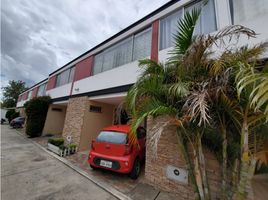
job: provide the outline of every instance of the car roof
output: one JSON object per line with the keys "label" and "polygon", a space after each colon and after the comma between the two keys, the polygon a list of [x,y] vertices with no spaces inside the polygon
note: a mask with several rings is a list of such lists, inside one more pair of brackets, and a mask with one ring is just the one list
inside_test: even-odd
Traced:
{"label": "car roof", "polygon": [[113,126],[109,126],[102,129],[104,131],[115,131],[124,133],[128,133],[130,130],[130,125],[111,125]]}

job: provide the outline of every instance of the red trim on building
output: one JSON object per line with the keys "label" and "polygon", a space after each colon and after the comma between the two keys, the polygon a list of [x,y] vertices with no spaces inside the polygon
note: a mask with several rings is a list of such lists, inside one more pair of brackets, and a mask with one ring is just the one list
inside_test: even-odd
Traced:
{"label": "red trim on building", "polygon": [[38,88],[40,87],[35,87],[32,91],[32,97],[36,97],[37,96]]}
{"label": "red trim on building", "polygon": [[90,76],[91,74],[92,69],[93,65],[93,56],[91,56],[83,60],[76,64],[75,71],[74,81],[80,80]]}
{"label": "red trim on building", "polygon": [[91,75],[93,64],[93,56],[91,56],[83,60],[76,64],[75,68],[74,79],[72,82],[70,93],[71,96],[72,94],[72,93],[74,82],[88,77]]}
{"label": "red trim on building", "polygon": [[24,96],[23,100],[27,100],[28,98],[29,91],[28,93],[27,91],[24,95]]}
{"label": "red trim on building", "polygon": [[50,90],[54,88],[55,88],[56,82],[56,75],[55,75],[51,77],[50,77],[47,84],[46,91]]}
{"label": "red trim on building", "polygon": [[152,40],[151,45],[152,43],[151,48],[151,59],[155,61],[158,61],[158,43],[159,27],[159,20],[157,20],[153,22],[152,27]]}

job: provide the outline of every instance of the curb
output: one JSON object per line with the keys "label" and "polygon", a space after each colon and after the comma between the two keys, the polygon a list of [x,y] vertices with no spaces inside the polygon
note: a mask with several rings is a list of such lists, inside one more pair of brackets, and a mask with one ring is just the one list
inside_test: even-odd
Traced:
{"label": "curb", "polygon": [[31,140],[17,130],[15,130],[18,134],[19,135],[44,151],[67,166],[75,171],[89,180],[101,188],[109,193],[115,197],[120,200],[132,200],[131,198],[117,190],[111,186],[103,182],[96,180],[90,176],[84,171],[82,170],[78,167],[74,165],[69,161],[62,157],[60,157],[57,155],[51,152],[39,144]]}

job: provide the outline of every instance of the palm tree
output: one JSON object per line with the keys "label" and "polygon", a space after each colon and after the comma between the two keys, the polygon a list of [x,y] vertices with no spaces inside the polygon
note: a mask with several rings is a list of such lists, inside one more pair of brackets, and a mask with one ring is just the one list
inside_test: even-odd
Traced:
{"label": "palm tree", "polygon": [[[213,45],[220,46],[225,46],[226,39],[230,40],[238,38],[241,34],[250,37],[255,37],[255,32],[245,27],[236,25],[227,27],[213,35],[205,35],[193,36],[194,28],[200,14],[201,10],[194,9],[190,12],[186,12],[183,19],[178,22],[178,31],[175,36],[175,47],[170,53],[170,57],[165,65],[148,59],[139,61],[139,65],[143,71],[138,80],[129,91],[126,100],[126,104],[132,115],[132,133],[129,140],[133,143],[137,142],[135,131],[141,122],[150,117],[169,116],[168,120],[164,124],[161,128],[155,128],[151,143],[157,150],[157,144],[165,126],[177,126],[178,142],[185,159],[191,180],[192,185],[198,199],[211,199],[210,194],[206,171],[206,166],[203,151],[204,135],[209,127],[215,130],[219,127],[223,139],[222,142],[223,194],[225,194],[227,182],[227,164],[228,156],[227,152],[228,142],[227,134],[230,132],[228,124],[232,123],[231,127],[236,127],[236,130],[240,130],[242,138],[241,143],[242,166],[247,173],[249,168],[243,161],[243,157],[246,153],[246,142],[248,139],[249,123],[255,126],[263,122],[263,113],[260,109],[266,106],[266,111],[263,112],[267,115],[267,92],[267,76],[260,71],[254,73],[255,81],[251,81],[250,74],[248,79],[241,78],[246,73],[250,73],[243,71],[243,66],[251,65],[252,59],[256,59],[265,50],[265,45],[261,45],[245,50],[245,47],[236,51],[226,50],[218,57],[214,55],[212,49]],[[248,180],[248,176],[244,176],[241,172],[240,177],[240,183],[238,188],[241,194],[245,193],[244,183]],[[244,93],[239,100],[236,93],[241,94],[249,84],[254,84],[255,88],[251,86],[250,94],[248,99]],[[193,163],[188,152],[188,144],[195,154]],[[227,195],[223,195],[223,199],[228,199]],[[233,120],[226,120],[229,118]]]}

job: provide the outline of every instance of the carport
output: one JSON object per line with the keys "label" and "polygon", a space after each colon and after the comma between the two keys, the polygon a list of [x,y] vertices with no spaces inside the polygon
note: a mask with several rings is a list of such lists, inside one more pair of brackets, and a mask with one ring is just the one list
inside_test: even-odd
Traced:
{"label": "carport", "polygon": [[55,102],[52,104],[50,104],[47,114],[45,124],[43,130],[43,134],[51,134],[56,135],[54,134],[60,135],[62,134],[65,120],[68,101],[62,101],[60,102]]}
{"label": "carport", "polygon": [[88,104],[87,106],[88,110],[86,110],[84,117],[84,121],[81,133],[81,136],[79,148],[80,151],[86,150],[90,148],[91,141],[96,138],[97,135],[101,129],[105,127],[113,124],[117,124],[119,120],[122,117],[118,117],[118,107],[120,107],[126,95],[126,93],[115,93],[117,94],[99,95],[101,96],[89,97],[88,100]]}

